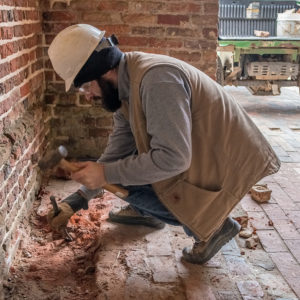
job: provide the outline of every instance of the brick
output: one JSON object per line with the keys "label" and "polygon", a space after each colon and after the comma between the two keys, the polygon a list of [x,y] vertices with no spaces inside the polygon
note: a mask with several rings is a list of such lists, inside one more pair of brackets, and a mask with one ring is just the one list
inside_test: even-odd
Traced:
{"label": "brick", "polygon": [[217,14],[215,15],[210,15],[208,19],[208,17],[198,16],[200,15],[195,15],[191,16],[191,23],[194,25],[198,25],[202,27],[202,28],[212,26],[216,26],[217,23],[218,25],[218,18]]}
{"label": "brick", "polygon": [[204,28],[202,31],[203,37],[208,39],[215,40],[218,38],[218,32],[217,28]]}
{"label": "brick", "polygon": [[269,189],[270,187],[272,191],[272,196],[276,201],[279,206],[285,211],[286,210],[293,210],[297,209],[297,207],[296,205],[290,197],[284,191],[278,184],[274,184],[270,183],[269,185]]}
{"label": "brick", "polygon": [[237,285],[240,292],[242,296],[254,297],[259,298],[264,296],[264,293],[261,287],[257,281],[249,280],[247,281],[241,281],[237,282]]}
{"label": "brick", "polygon": [[20,88],[20,94],[21,98],[22,98],[30,93],[30,85],[31,84],[27,83],[25,84],[21,87]]}
{"label": "brick", "polygon": [[26,35],[24,34],[25,32],[25,27],[22,25],[16,25],[18,26],[14,26],[14,36],[16,37],[20,37]]}
{"label": "brick", "polygon": [[231,274],[235,276],[241,276],[250,274],[251,272],[244,258],[236,256],[228,255],[224,255],[225,260],[228,266],[230,273]]}
{"label": "brick", "polygon": [[27,7],[28,5],[28,0],[14,0],[15,4],[15,6],[22,7]]}
{"label": "brick", "polygon": [[195,14],[198,13],[202,13],[203,11],[203,5],[194,3],[189,3],[188,6],[188,12]]}
{"label": "brick", "polygon": [[14,35],[14,32],[13,27],[2,27],[1,30],[1,35],[2,39],[12,39]]}
{"label": "brick", "polygon": [[107,11],[114,11],[114,12],[127,10],[128,8],[128,2],[124,1],[101,1],[99,5],[98,4],[97,9]]}
{"label": "brick", "polygon": [[300,191],[300,187],[295,184],[291,184],[291,186],[285,187],[282,188],[287,195],[295,202],[300,202],[300,197],[299,199]]}
{"label": "brick", "polygon": [[54,23],[44,23],[43,26],[43,32],[50,33],[58,34],[59,32],[69,26],[71,24],[66,23],[62,23],[56,22]]}
{"label": "brick", "polygon": [[126,264],[130,271],[130,274],[137,274],[142,276],[145,278],[150,277],[151,273],[150,269],[146,262],[146,259],[147,255],[145,251],[141,250],[130,250],[132,251],[127,251],[126,256]]}
{"label": "brick", "polygon": [[28,7],[32,7],[37,8],[37,7],[36,4],[37,6],[37,1],[35,0],[27,0],[27,5]]}
{"label": "brick", "polygon": [[289,252],[282,252],[278,253],[270,253],[270,255],[273,261],[279,270],[285,278],[287,278],[300,277],[300,266]]}
{"label": "brick", "polygon": [[147,35],[158,36],[162,36],[165,32],[165,28],[159,27],[153,27],[135,26],[137,27],[132,27],[131,32],[132,30],[132,34],[141,35]]}
{"label": "brick", "polygon": [[0,65],[0,78],[1,78],[7,75],[11,72],[10,68],[10,64],[7,62]]}
{"label": "brick", "polygon": [[145,26],[147,24],[156,24],[157,22],[157,16],[153,15],[137,14],[132,14],[128,15],[122,16],[122,20],[124,23],[135,24],[140,24]]}
{"label": "brick", "polygon": [[257,230],[257,232],[256,232],[265,251],[270,252],[282,252],[287,251],[287,249],[283,241],[279,235],[275,230]]}
{"label": "brick", "polygon": [[154,282],[159,283],[176,282],[177,280],[177,274],[175,266],[172,257],[166,256],[159,256],[149,257],[149,255],[146,259],[148,265],[149,265],[153,275],[153,278]]}
{"label": "brick", "polygon": [[261,206],[256,202],[253,200],[251,198],[250,194],[246,194],[240,202],[243,209],[248,212],[261,212],[262,210]]}
{"label": "brick", "polygon": [[202,4],[190,3],[180,2],[182,3],[174,3],[170,2],[165,4],[164,10],[171,13],[173,12],[175,13],[180,12],[181,14],[183,13],[187,13],[187,14],[191,13],[195,14],[198,13],[202,13],[203,9],[203,8]]}
{"label": "brick", "polygon": [[300,240],[285,240],[285,242],[287,246],[291,252],[294,257],[295,257],[299,264],[300,264]]}
{"label": "brick", "polygon": [[185,15],[158,15],[157,18],[157,23],[159,24],[176,25],[181,25],[189,21],[189,17]]}
{"label": "brick", "polygon": [[109,116],[105,117],[103,117],[97,118],[95,120],[95,126],[98,127],[110,127],[110,129],[113,125],[113,121],[111,117]]}
{"label": "brick", "polygon": [[193,62],[198,61],[201,59],[202,55],[201,53],[197,51],[197,52],[178,51],[172,51],[174,50],[170,51],[170,56],[177,58],[189,63]]}
{"label": "brick", "polygon": [[250,224],[256,229],[270,229],[273,227],[270,227],[269,219],[264,212],[248,212],[249,220]]}
{"label": "brick", "polygon": [[149,46],[151,47],[168,48],[178,48],[182,47],[183,43],[181,39],[165,39],[167,38],[161,39],[155,38],[151,38],[149,41]]}
{"label": "brick", "polygon": [[13,10],[8,10],[6,11],[7,17],[7,21],[9,22],[13,22],[14,21],[14,17]]}
{"label": "brick", "polygon": [[107,137],[109,135],[109,131],[106,129],[99,128],[97,129],[89,129],[88,131],[89,137]]}
{"label": "brick", "polygon": [[235,239],[232,239],[222,247],[221,250],[224,255],[241,256],[240,252],[241,252],[239,247],[236,242]]}
{"label": "brick", "polygon": [[8,97],[8,98],[0,102],[0,115],[6,113],[11,108],[13,101],[12,102],[12,97]]}
{"label": "brick", "polygon": [[296,229],[296,228],[291,221],[287,220],[277,220],[274,222],[274,226],[279,233],[283,239],[300,239],[300,234]]}
{"label": "brick", "polygon": [[186,38],[187,37],[193,37],[197,36],[197,33],[192,29],[186,28],[170,27],[171,28],[167,28],[166,33],[169,36],[181,36]]}
{"label": "brick", "polygon": [[2,57],[2,59],[7,57],[11,55],[15,52],[16,48],[15,50],[15,43],[11,42],[6,44],[5,44],[0,47],[1,59]]}
{"label": "brick", "polygon": [[10,68],[11,72],[13,72],[20,68],[24,67],[28,62],[29,60],[28,54],[24,54],[10,61]]}
{"label": "brick", "polygon": [[[84,12],[82,16],[82,20],[88,22],[99,22],[101,19],[101,23],[113,23],[113,13],[109,14],[100,11],[98,12]],[[119,19],[119,16],[118,17]]]}
{"label": "brick", "polygon": [[133,1],[129,3],[129,7],[128,9],[130,13],[145,12],[150,12],[153,14],[155,14],[164,10],[166,3],[162,2],[158,2],[142,1]]}
{"label": "brick", "polygon": [[146,279],[140,276],[133,274],[132,274],[126,279],[125,296],[124,294],[125,299],[151,299],[153,294],[151,290],[151,286],[149,280]]}
{"label": "brick", "polygon": [[75,12],[67,11],[49,11],[43,13],[43,19],[46,21],[76,21],[77,17],[76,13]]}
{"label": "brick", "polygon": [[164,231],[160,231],[158,232],[154,232],[146,236],[146,240],[148,241],[147,246],[147,251],[148,255],[154,256],[161,255],[172,255],[172,251],[170,241],[168,234]]}
{"label": "brick", "polygon": [[218,4],[216,3],[204,3],[204,15],[207,15],[212,14],[217,15],[218,13]]}
{"label": "brick", "polygon": [[236,293],[231,291],[226,291],[227,290],[223,291],[218,291],[218,295],[217,299],[224,300],[239,300],[241,296]]}
{"label": "brick", "polygon": [[212,289],[206,282],[204,282],[199,278],[186,278],[188,279],[184,279],[184,283],[186,294],[186,298],[189,300],[196,300],[200,299],[211,300],[215,300],[216,298]]}
{"label": "brick", "polygon": [[288,283],[291,287],[297,296],[299,300],[300,297],[300,288],[299,284],[300,280],[300,277],[291,277],[287,278],[287,280]]}
{"label": "brick", "polygon": [[40,15],[39,11],[31,10],[33,11],[26,11],[26,19],[29,20],[33,20],[35,21],[40,19]]}
{"label": "brick", "polygon": [[202,56],[201,56],[203,59],[208,65],[209,61],[212,61],[214,63],[216,62],[217,56],[215,51],[207,50],[202,50],[201,52]]}
{"label": "brick", "polygon": [[147,38],[143,37],[137,37],[125,36],[121,36],[119,39],[119,41],[121,45],[125,45],[125,44],[129,46],[147,46],[149,44],[149,40]]}
{"label": "brick", "polygon": [[185,40],[184,43],[184,47],[187,48],[196,49],[200,49],[200,44],[202,43],[198,40]]}
{"label": "brick", "polygon": [[114,24],[103,24],[100,29],[104,30],[106,31],[106,35],[108,36],[112,34],[117,34],[119,35],[123,33],[127,34],[132,33],[133,33],[133,29],[130,28],[132,27],[126,24],[118,24],[120,25]]}
{"label": "brick", "polygon": [[286,213],[288,219],[295,225],[296,229],[300,229],[300,210],[290,211],[287,210]]}
{"label": "brick", "polygon": [[272,271],[275,269],[275,265],[271,259],[269,255],[265,250],[258,248],[257,248],[253,251],[251,251],[251,255],[247,256],[248,261],[253,265],[253,266],[262,268],[262,270],[271,271]]}
{"label": "brick", "polygon": [[270,203],[265,203],[267,204],[262,204],[261,206],[271,220],[284,219],[288,219],[287,215],[285,213],[280,207],[278,204]]}

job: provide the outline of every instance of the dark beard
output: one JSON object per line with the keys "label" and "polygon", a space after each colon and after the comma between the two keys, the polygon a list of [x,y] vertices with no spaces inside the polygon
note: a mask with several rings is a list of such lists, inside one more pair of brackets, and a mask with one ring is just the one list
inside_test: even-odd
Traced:
{"label": "dark beard", "polygon": [[99,78],[97,81],[102,93],[102,107],[106,110],[110,112],[114,112],[118,110],[121,106],[122,102],[119,99],[118,89],[115,88],[112,83],[103,79]]}

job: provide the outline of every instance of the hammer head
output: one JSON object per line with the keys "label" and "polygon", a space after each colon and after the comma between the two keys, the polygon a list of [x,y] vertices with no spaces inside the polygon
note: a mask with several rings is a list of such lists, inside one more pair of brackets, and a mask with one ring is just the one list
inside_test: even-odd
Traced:
{"label": "hammer head", "polygon": [[45,157],[38,162],[39,167],[43,170],[52,168],[59,164],[60,161],[68,155],[68,151],[67,150],[64,146],[60,145],[57,149],[50,151],[49,152]]}

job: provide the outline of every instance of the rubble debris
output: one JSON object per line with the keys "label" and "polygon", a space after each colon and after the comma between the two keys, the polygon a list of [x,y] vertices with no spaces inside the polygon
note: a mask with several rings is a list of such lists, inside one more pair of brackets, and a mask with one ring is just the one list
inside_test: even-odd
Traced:
{"label": "rubble debris", "polygon": [[257,184],[253,186],[250,191],[251,197],[254,200],[260,203],[268,202],[270,199],[272,190],[268,188],[267,184]]}
{"label": "rubble debris", "polygon": [[252,236],[253,231],[252,230],[247,228],[243,228],[239,233],[239,236],[246,239]]}
{"label": "rubble debris", "polygon": [[248,227],[248,223],[249,217],[247,216],[241,216],[237,217],[234,217],[235,220],[241,225],[241,229],[243,229]]}
{"label": "rubble debris", "polygon": [[255,234],[253,234],[252,237],[253,238],[255,242],[259,243],[259,241],[260,241],[258,236]]}
{"label": "rubble debris", "polygon": [[249,249],[254,249],[256,248],[258,244],[253,237],[248,238],[245,242],[245,246]]}
{"label": "rubble debris", "polygon": [[[95,260],[95,255],[100,247],[101,233],[101,217],[108,213],[109,207],[106,203],[106,197],[110,197],[105,193],[103,198],[94,199],[89,202],[90,211],[86,211],[82,210],[76,213],[70,220],[68,224],[68,228],[74,240],[67,242],[60,237],[56,238],[46,220],[43,216],[51,206],[49,199],[49,194],[42,190],[34,203],[34,210],[30,218],[31,231],[29,236],[25,236],[24,241],[19,249],[14,262],[10,269],[10,273],[13,277],[12,280],[7,280],[4,287],[5,299],[70,299],[75,300],[80,299],[95,299],[99,293],[99,288],[95,282],[96,271]],[[88,291],[89,298],[82,295]],[[37,214],[38,210],[41,215]],[[75,287],[79,288],[74,290]]]}

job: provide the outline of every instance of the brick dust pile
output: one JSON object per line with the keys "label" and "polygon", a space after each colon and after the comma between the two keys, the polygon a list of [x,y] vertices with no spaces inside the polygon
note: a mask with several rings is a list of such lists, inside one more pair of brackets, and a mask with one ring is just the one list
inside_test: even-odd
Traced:
{"label": "brick dust pile", "polygon": [[[5,299],[16,300],[22,299],[39,300],[60,300],[95,299],[100,292],[96,285],[95,260],[95,255],[101,246],[100,241],[101,216],[105,215],[109,209],[105,203],[105,199],[110,195],[105,193],[101,198],[92,199],[89,203],[90,210],[82,210],[73,215],[68,224],[68,231],[74,240],[68,243],[59,235],[54,235],[47,222],[46,213],[51,207],[49,196],[49,192],[42,189],[34,204],[33,212],[29,219],[29,225],[31,229],[30,235],[24,238],[19,247],[16,259],[10,269],[10,277],[4,282],[5,294]],[[47,203],[42,211],[38,211],[42,202]]]}

